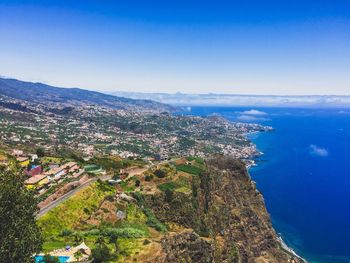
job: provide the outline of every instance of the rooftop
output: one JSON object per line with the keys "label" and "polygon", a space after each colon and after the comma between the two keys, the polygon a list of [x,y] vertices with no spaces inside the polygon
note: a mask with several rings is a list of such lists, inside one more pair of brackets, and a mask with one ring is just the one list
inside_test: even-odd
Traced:
{"label": "rooftop", "polygon": [[31,184],[35,184],[46,178],[48,176],[45,174],[39,174],[37,175],[36,175],[30,178],[25,181],[25,184],[29,185]]}

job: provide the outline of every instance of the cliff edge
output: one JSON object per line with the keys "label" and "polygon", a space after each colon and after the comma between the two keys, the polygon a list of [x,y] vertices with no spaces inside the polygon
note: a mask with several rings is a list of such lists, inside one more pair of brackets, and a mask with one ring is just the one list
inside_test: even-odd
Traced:
{"label": "cliff edge", "polygon": [[206,171],[192,178],[191,193],[186,193],[169,191],[161,194],[145,195],[145,201],[160,221],[168,224],[173,223],[176,227],[161,239],[161,248],[162,252],[152,259],[157,262],[276,262],[303,262],[303,260],[296,257],[283,249],[273,228],[262,196],[251,180],[243,163],[228,157],[218,156],[206,161]]}

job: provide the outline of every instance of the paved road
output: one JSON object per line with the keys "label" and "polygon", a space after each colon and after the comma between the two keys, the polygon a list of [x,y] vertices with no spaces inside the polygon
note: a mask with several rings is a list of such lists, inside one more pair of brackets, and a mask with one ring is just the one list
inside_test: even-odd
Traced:
{"label": "paved road", "polygon": [[[71,197],[72,196],[79,191],[87,187],[92,183],[100,179],[104,181],[111,179],[112,175],[103,175],[105,176],[96,177],[89,180],[85,182],[84,183],[73,190],[60,197],[45,207],[42,208],[39,212],[36,217],[37,219],[41,217],[54,208]],[[151,167],[151,166],[147,166],[145,167],[132,169],[128,171],[129,175],[128,176],[125,180],[133,176],[141,174]],[[168,162],[169,161],[165,161],[158,163],[160,164]],[[154,166],[158,164],[154,164],[153,167]]]}
{"label": "paved road", "polygon": [[42,208],[39,212],[36,217],[37,219],[44,215],[52,209],[54,208],[71,197],[72,196],[79,191],[87,187],[94,182],[95,182],[99,179],[105,181],[112,178],[110,177],[112,176],[106,175],[105,176],[97,177],[90,179],[79,186],[73,190],[60,197],[45,207]]}

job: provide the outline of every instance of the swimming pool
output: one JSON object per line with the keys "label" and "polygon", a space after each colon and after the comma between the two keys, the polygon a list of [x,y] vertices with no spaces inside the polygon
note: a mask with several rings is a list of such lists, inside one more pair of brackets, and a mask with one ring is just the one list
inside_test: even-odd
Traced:
{"label": "swimming pool", "polygon": [[[61,263],[66,263],[70,257],[68,256],[59,256],[58,258],[60,262]],[[45,257],[43,256],[35,256],[35,263],[44,263],[43,258]]]}

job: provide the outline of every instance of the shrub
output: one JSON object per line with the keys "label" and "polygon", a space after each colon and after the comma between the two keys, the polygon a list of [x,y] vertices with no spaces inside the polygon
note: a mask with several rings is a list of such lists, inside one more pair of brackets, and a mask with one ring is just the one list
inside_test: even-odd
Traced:
{"label": "shrub", "polygon": [[143,245],[147,245],[151,243],[151,241],[147,239],[145,239],[143,243]]}
{"label": "shrub", "polygon": [[103,230],[102,234],[105,236],[115,236],[123,238],[139,238],[144,237],[148,234],[145,231],[131,227],[124,227],[120,228],[108,228]]}
{"label": "shrub", "polygon": [[157,231],[166,232],[167,230],[166,226],[159,221],[154,214],[152,210],[148,208],[144,208],[144,213],[145,213],[147,217],[147,220],[146,224],[151,227],[155,228]]}
{"label": "shrub", "polygon": [[73,231],[69,229],[65,229],[61,232],[60,236],[65,237],[65,236],[69,236],[74,233],[73,232]]}
{"label": "shrub", "polygon": [[94,260],[94,262],[98,263],[107,261],[111,259],[111,254],[109,249],[106,245],[102,245],[93,249],[92,250],[92,256]]}
{"label": "shrub", "polygon": [[91,235],[95,236],[96,234],[96,236],[100,235],[100,230],[98,229],[93,229],[88,231],[87,232],[86,230],[85,235]]}
{"label": "shrub", "polygon": [[173,199],[173,191],[170,189],[166,189],[165,192],[165,201],[169,203],[171,203]]}
{"label": "shrub", "polygon": [[114,195],[109,195],[105,197],[105,201],[106,200],[111,202],[114,201]]}
{"label": "shrub", "polygon": [[42,148],[37,148],[36,151],[36,153],[38,156],[40,158],[45,156],[45,150]]}
{"label": "shrub", "polygon": [[146,224],[149,226],[154,228],[158,231],[165,232],[167,231],[167,227],[158,220],[151,209],[147,207],[146,203],[142,194],[141,193],[133,192],[132,195],[137,201],[139,205],[139,206],[143,208],[143,213],[146,215],[147,219]]}
{"label": "shrub", "polygon": [[160,169],[158,169],[154,171],[154,174],[159,178],[164,178],[166,176],[166,172]]}
{"label": "shrub", "polygon": [[110,211],[106,208],[101,208],[101,209],[104,213],[108,213]]}
{"label": "shrub", "polygon": [[145,181],[149,181],[148,182],[152,180],[152,177],[150,175],[146,175],[145,177]]}

